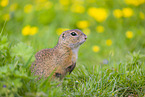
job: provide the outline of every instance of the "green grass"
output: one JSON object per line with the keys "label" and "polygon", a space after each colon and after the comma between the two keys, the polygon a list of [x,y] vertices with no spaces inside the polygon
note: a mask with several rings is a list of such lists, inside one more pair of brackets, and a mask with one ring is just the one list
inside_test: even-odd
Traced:
{"label": "green grass", "polygon": [[[2,7],[0,2],[0,70],[0,97],[17,97],[21,96],[40,97],[58,97],[62,96],[69,97],[67,96],[80,97],[132,97],[145,97],[145,30],[145,17],[144,15],[144,19],[140,17],[140,11],[145,15],[145,7],[145,3],[136,6],[132,4],[127,4],[122,0],[94,0],[95,4],[88,1],[94,1],[92,0],[84,0],[81,4],[85,9],[84,13],[76,13],[71,11],[71,6],[74,4],[80,4],[75,0],[67,0],[71,3],[66,6],[62,5],[59,1],[49,0],[52,4],[52,8],[46,10],[44,6],[42,9],[37,10],[38,5],[42,3],[42,5],[47,4],[47,0],[41,0],[41,3],[37,3],[36,0],[24,0],[26,1],[18,0],[9,1],[8,6]],[[35,58],[34,56],[36,52],[42,49],[49,48],[53,48],[57,43],[59,35],[57,33],[58,28],[79,29],[86,33],[83,28],[80,28],[76,25],[78,21],[82,21],[83,20],[87,21],[91,24],[86,28],[90,30],[90,34],[87,35],[87,40],[80,48],[78,54],[77,66],[71,74],[66,76],[62,81],[50,81],[48,77],[48,79],[42,79],[36,82],[37,77],[33,76],[30,71],[30,67]],[[106,8],[108,17],[105,21],[101,22],[96,21],[95,19],[88,14],[88,9],[92,7],[101,8]],[[133,11],[133,16],[126,18],[127,17],[115,18],[113,12],[116,8],[121,10],[124,8],[131,8]],[[27,25],[33,26],[38,28],[38,32],[34,35],[30,35],[24,36],[22,33],[22,29]],[[24,7],[28,4],[32,4],[32,10],[29,14],[24,12]],[[96,31],[96,27],[100,26],[100,25],[104,27],[104,33],[99,33]],[[134,37],[130,38],[126,37],[126,31],[132,31]],[[92,49],[93,46],[97,46],[101,48],[98,52],[94,52]],[[10,10],[12,5],[16,3],[19,6],[13,11]],[[112,45],[108,46],[107,47],[106,42],[109,38],[112,42]],[[5,14],[9,14],[9,20],[4,20]]]}
{"label": "green grass", "polygon": [[[56,97],[63,96],[76,96],[78,97],[82,96],[86,97],[91,96],[117,96],[137,96],[141,97],[145,95],[145,65],[144,61],[145,55],[142,54],[138,52],[136,52],[128,54],[126,61],[117,63],[118,62],[112,62],[110,57],[109,63],[107,64],[94,64],[91,68],[90,63],[82,64],[78,62],[77,66],[71,75],[67,75],[61,82],[59,81],[49,81],[49,77],[48,79],[42,79],[38,81],[35,80],[36,77],[32,76],[30,72],[31,61],[32,57],[30,53],[30,57],[26,63],[24,56],[16,52],[13,49],[17,49],[20,48],[21,54],[26,53],[30,51],[31,49],[30,47],[26,46],[22,48],[21,47],[22,43],[20,43],[13,47],[10,47],[10,44],[6,45],[8,43],[9,43],[6,36],[1,36],[1,42],[0,40],[1,46],[1,51],[0,53],[2,57],[1,58],[0,79],[1,83],[0,84],[0,96],[33,96],[58,96]],[[13,52],[15,52],[15,54],[10,54]],[[25,48],[27,47],[27,51]],[[25,52],[22,51],[25,50]],[[24,43],[23,46],[25,45]]]}

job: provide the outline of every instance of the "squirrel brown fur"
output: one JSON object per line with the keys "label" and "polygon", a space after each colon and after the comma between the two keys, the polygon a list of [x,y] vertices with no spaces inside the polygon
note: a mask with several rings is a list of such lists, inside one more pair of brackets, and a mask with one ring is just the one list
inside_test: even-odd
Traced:
{"label": "squirrel brown fur", "polygon": [[81,31],[77,29],[72,29],[74,30],[70,30],[64,31],[60,36],[57,45],[53,48],[40,50],[40,51],[36,53],[35,57],[36,59],[31,66],[31,72],[35,75],[37,75],[41,77],[44,76],[46,78],[53,72],[54,72],[52,78],[57,78],[62,79],[69,71],[69,75],[72,72],[76,65],[76,61],[78,56],[78,52],[79,46],[85,42],[87,38],[87,36]]}

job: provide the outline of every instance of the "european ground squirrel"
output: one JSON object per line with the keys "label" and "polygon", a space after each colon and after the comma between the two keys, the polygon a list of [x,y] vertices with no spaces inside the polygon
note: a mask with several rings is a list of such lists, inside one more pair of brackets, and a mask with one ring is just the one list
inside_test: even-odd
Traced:
{"label": "european ground squirrel", "polygon": [[35,56],[36,60],[34,62],[31,66],[31,72],[35,75],[37,75],[41,77],[44,76],[46,78],[54,71],[52,78],[56,78],[60,79],[64,78],[64,77],[69,71],[69,75],[72,72],[76,65],[76,61],[78,57],[78,52],[79,46],[85,42],[87,38],[87,36],[81,31],[77,29],[73,29],[75,30],[69,30],[65,31],[60,35],[59,40],[57,44],[54,48],[39,50],[41,51],[37,52]]}

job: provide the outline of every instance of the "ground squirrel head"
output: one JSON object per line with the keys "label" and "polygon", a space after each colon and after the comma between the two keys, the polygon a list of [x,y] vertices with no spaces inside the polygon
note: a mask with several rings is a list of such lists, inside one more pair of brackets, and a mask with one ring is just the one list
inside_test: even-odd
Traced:
{"label": "ground squirrel head", "polygon": [[77,48],[83,43],[86,41],[87,37],[83,32],[77,29],[72,29],[74,30],[69,30],[65,31],[60,35],[58,44],[61,45],[72,48],[73,50],[73,48]]}

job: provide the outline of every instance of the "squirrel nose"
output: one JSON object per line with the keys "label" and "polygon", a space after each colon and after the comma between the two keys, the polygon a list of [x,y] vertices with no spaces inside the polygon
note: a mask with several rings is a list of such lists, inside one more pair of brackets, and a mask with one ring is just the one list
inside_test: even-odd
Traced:
{"label": "squirrel nose", "polygon": [[86,41],[87,37],[85,34],[85,39]]}

